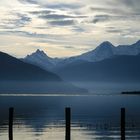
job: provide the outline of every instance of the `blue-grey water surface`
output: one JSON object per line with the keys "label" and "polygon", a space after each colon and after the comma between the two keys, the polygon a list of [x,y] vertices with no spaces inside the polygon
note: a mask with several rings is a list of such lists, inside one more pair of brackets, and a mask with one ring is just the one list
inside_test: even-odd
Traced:
{"label": "blue-grey water surface", "polygon": [[132,95],[111,94],[109,95],[104,94],[98,95],[78,95],[74,96],[74,95],[69,96],[65,95],[46,95],[48,96],[40,95],[28,95],[24,94],[23,96],[19,95],[1,95],[0,98],[0,140],[8,140],[8,107],[15,107],[14,120],[14,140],[65,140],[65,116],[64,111],[65,107],[71,107],[72,111],[72,131],[71,136],[72,134],[72,140],[116,140],[120,139],[120,108],[125,106],[126,110],[126,125],[127,129],[126,134],[126,140],[140,140],[140,96]]}

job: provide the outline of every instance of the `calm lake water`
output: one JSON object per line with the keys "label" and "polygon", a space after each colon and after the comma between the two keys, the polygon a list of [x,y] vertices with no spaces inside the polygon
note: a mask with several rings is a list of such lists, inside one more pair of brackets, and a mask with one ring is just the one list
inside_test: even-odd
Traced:
{"label": "calm lake water", "polygon": [[0,96],[0,140],[8,140],[8,107],[15,107],[14,122],[14,140],[65,140],[65,107],[71,107],[72,111],[72,140],[115,140],[120,139],[120,108],[125,106],[126,110],[126,126],[127,124],[126,139],[129,140],[140,140],[140,96],[120,95],[121,94],[109,95],[105,95],[88,95],[84,96],[84,95],[80,96],[80,95],[75,96],[73,95],[69,96],[63,95],[52,95],[54,96],[48,95],[47,96],[41,95],[31,96],[27,95],[21,96],[14,95]]}

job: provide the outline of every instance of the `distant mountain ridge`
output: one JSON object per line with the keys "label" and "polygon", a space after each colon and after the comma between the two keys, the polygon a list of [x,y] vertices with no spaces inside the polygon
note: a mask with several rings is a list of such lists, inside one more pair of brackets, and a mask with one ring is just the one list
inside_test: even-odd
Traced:
{"label": "distant mountain ridge", "polygon": [[0,80],[37,80],[54,81],[62,81],[60,77],[53,73],[42,69],[41,68],[31,64],[23,62],[20,60],[5,53],[1,52],[0,53]]}
{"label": "distant mountain ridge", "polygon": [[38,66],[46,70],[50,70],[52,71],[60,67],[62,67],[71,63],[79,61],[83,61],[94,62],[101,61],[105,59],[109,58],[116,55],[138,55],[140,52],[140,40],[135,43],[131,45],[123,45],[115,46],[111,43],[108,41],[106,41],[102,43],[93,50],[82,54],[80,55],[67,58],[52,58],[46,55],[43,51],[37,50],[36,52],[31,54],[32,55],[27,55],[26,57],[22,59],[25,62],[30,63]]}
{"label": "distant mountain ridge", "polygon": [[52,72],[45,70],[44,70],[37,66],[27,63],[24,62],[20,60],[5,53],[1,52],[0,53],[0,93],[24,93],[24,94],[27,93],[79,93],[88,92],[88,91],[82,88],[79,88],[69,83],[64,81],[56,74]]}
{"label": "distant mountain ridge", "polygon": [[74,63],[74,62],[69,65],[56,69],[56,73],[62,77],[64,79],[68,81],[75,82],[85,82],[85,83],[90,81],[95,82],[116,82],[121,83],[119,82],[128,83],[140,82],[140,54],[137,55],[117,55],[107,59],[101,60],[103,61],[93,62],[88,62],[84,61],[80,63]]}
{"label": "distant mountain ridge", "polygon": [[[120,83],[118,84],[125,83],[140,83],[140,40],[131,45],[123,45],[115,46],[107,41],[101,44],[93,50],[83,54],[77,56],[66,58],[52,58],[42,51],[38,50],[30,55],[20,60],[1,52],[0,53],[0,92],[3,92],[7,90],[7,82],[3,86],[4,81],[8,80],[23,81],[49,81],[46,83],[33,83],[31,86],[35,92],[39,91],[40,92],[57,93],[79,93],[88,92],[82,88],[87,88],[82,85],[80,89],[73,85],[74,84],[80,87],[80,85],[74,83],[83,83],[85,86],[87,82],[92,83]],[[15,89],[16,92],[17,88],[20,91],[25,91],[29,88],[27,83],[32,83],[30,82],[27,82],[23,84],[14,83],[11,90]],[[8,84],[10,88],[13,82]],[[51,81],[58,81],[54,82],[49,83]]]}
{"label": "distant mountain ridge", "polygon": [[24,62],[29,62],[29,63],[37,65],[41,67],[43,64],[44,68],[48,69],[47,68],[47,67],[52,68],[54,63],[54,59],[48,56],[47,55],[47,54],[42,51],[41,52],[38,48],[38,50],[30,55],[27,55],[26,60],[25,58],[26,61]]}

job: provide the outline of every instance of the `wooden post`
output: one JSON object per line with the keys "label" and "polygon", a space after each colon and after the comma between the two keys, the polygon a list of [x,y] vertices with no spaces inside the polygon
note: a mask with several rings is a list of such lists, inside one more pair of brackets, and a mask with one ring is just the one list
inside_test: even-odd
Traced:
{"label": "wooden post", "polygon": [[121,108],[121,140],[125,140],[125,108]]}
{"label": "wooden post", "polygon": [[14,108],[9,108],[9,140],[13,140],[13,118]]}
{"label": "wooden post", "polygon": [[66,125],[65,123],[66,127],[65,125],[66,128],[65,133],[66,131],[65,136],[65,140],[70,140],[71,138],[71,131],[70,133],[71,129],[71,110],[68,106],[66,109],[65,107],[65,115]]}

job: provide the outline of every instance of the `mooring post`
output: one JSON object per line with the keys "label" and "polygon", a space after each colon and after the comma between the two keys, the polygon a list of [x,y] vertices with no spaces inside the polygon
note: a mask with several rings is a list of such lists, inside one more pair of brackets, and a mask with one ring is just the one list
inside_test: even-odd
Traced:
{"label": "mooring post", "polygon": [[13,118],[14,108],[12,107],[10,108],[9,109],[9,140],[13,140]]}
{"label": "mooring post", "polygon": [[71,111],[70,107],[66,107],[68,108],[65,108],[65,119],[66,123],[65,126],[66,124],[65,129],[66,127],[65,133],[66,131],[65,136],[65,140],[70,140],[71,138]]}
{"label": "mooring post", "polygon": [[125,108],[121,108],[121,140],[125,140]]}

